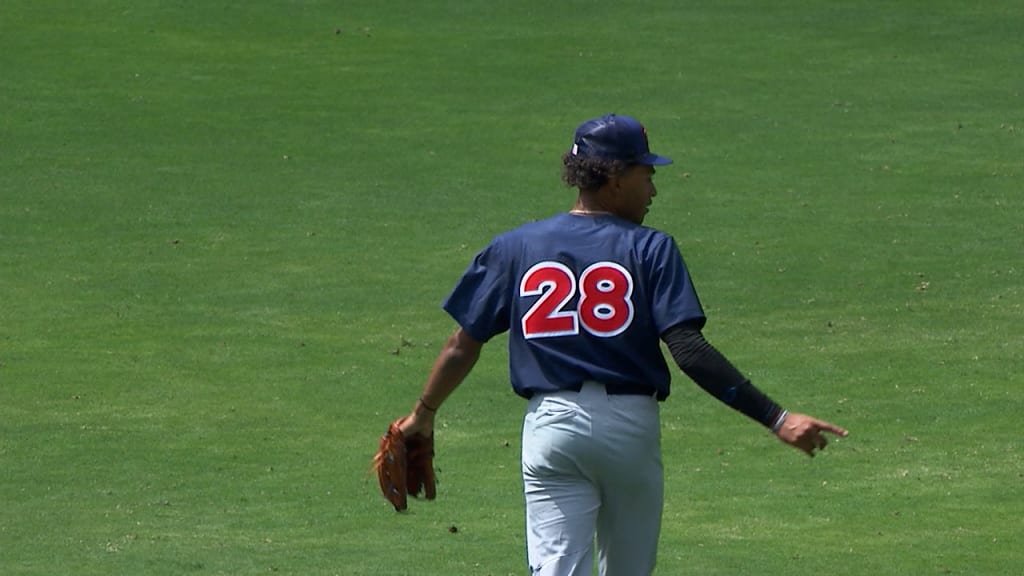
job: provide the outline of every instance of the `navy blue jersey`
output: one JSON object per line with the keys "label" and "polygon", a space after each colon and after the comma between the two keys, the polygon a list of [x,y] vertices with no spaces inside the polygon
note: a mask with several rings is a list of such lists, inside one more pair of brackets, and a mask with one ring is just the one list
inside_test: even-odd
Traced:
{"label": "navy blue jersey", "polygon": [[681,322],[695,320],[703,322],[704,313],[679,250],[670,235],[611,215],[582,216],[563,213],[542,221],[530,223],[500,235],[476,256],[442,306],[471,337],[483,342],[509,330],[510,379],[517,394],[528,398],[537,392],[578,389],[583,381],[593,380],[609,385],[655,388],[662,399],[668,395],[671,376],[660,346],[660,333]]}

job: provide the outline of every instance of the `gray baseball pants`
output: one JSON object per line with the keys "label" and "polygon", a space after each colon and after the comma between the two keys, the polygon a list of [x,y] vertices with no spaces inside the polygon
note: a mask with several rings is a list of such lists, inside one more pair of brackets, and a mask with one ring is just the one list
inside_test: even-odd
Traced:
{"label": "gray baseball pants", "polygon": [[661,462],[659,405],[655,397],[636,395],[608,395],[600,384],[587,382],[579,392],[567,391],[535,395],[530,399],[524,420],[522,444],[522,472],[524,481],[528,558],[532,576],[592,576],[595,548],[600,576],[648,576],[654,570],[663,504],[663,471]]}

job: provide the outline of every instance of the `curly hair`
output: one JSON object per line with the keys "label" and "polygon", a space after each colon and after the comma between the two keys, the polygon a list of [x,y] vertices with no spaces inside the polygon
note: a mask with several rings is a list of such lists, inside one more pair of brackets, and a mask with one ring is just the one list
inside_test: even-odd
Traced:
{"label": "curly hair", "polygon": [[590,191],[600,189],[612,176],[621,174],[629,168],[629,164],[619,160],[609,160],[590,158],[584,158],[572,155],[571,152],[566,152],[562,158],[562,181],[568,186]]}

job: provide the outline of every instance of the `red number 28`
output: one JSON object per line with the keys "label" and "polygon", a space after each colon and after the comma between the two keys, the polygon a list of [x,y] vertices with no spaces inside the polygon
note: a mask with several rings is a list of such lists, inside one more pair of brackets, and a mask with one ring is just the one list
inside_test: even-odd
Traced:
{"label": "red number 28", "polygon": [[579,297],[578,310],[566,310],[568,303],[577,294],[577,281],[570,269],[559,262],[547,261],[536,264],[525,273],[521,281],[519,293],[521,297],[540,296],[522,318],[523,336],[528,339],[579,334],[580,326],[594,336],[609,337],[620,334],[630,326],[634,316],[634,308],[631,299],[633,291],[633,279],[625,268],[613,262],[598,262],[586,268],[580,276],[578,285]]}

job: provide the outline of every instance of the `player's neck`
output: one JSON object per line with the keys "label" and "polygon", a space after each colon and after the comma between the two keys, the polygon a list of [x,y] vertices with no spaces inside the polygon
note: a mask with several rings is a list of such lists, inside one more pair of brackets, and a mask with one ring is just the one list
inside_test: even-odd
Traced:
{"label": "player's neck", "polygon": [[598,202],[592,201],[581,196],[576,201],[573,207],[569,211],[570,214],[579,215],[588,215],[592,216],[597,215],[613,215],[612,211],[608,210]]}

